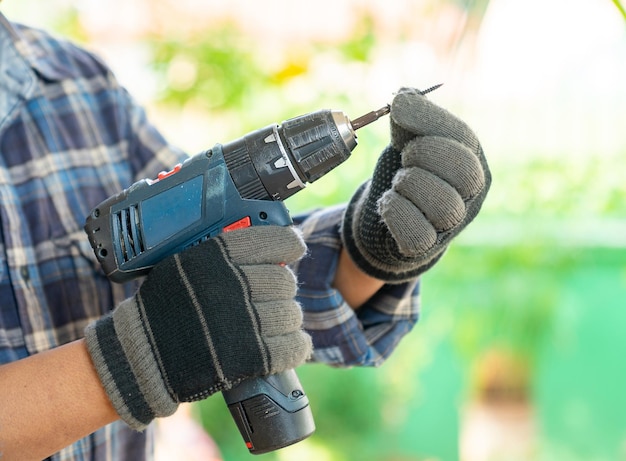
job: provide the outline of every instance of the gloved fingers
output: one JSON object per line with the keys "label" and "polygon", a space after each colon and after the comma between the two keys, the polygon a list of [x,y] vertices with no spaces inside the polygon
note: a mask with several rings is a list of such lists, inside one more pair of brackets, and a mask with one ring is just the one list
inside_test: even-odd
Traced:
{"label": "gloved fingers", "polygon": [[437,238],[437,233],[435,228],[423,214],[412,202],[392,189],[385,192],[378,203],[380,215],[385,223],[398,247],[401,254],[406,257],[414,257],[422,255],[435,245]]}
{"label": "gloved fingers", "polygon": [[429,171],[448,183],[455,188],[464,200],[470,199],[479,193],[485,186],[485,173],[478,157],[464,145],[452,139],[436,136],[417,137],[407,143],[402,152],[402,163],[404,167],[417,167]]}
{"label": "gloved fingers", "polygon": [[[420,168],[406,168],[399,171],[393,181],[393,188],[398,194],[407,199],[420,211],[438,232],[446,231],[461,222],[465,215],[465,205],[459,193],[449,184],[434,174]],[[407,222],[412,218],[409,214],[403,221]]]}
{"label": "gloved fingers", "polygon": [[299,304],[294,299],[288,300],[268,301],[255,303],[255,307],[258,313],[260,328],[260,332],[263,337],[270,337],[286,335],[303,329],[303,315]]}
{"label": "gloved fingers", "polygon": [[217,237],[223,241],[228,255],[235,264],[247,265],[256,264],[278,264],[282,263],[290,264],[298,260],[304,255],[306,247],[300,231],[292,226],[282,226],[270,225],[268,226],[255,226],[232,231],[221,234]]}
{"label": "gloved fingers", "polygon": [[287,370],[296,368],[307,360],[312,355],[312,341],[310,336],[302,330],[288,334],[279,336],[265,338],[265,343],[270,353],[271,360],[269,374],[275,374]]}
{"label": "gloved fingers", "polygon": [[260,265],[248,265],[240,267],[248,281],[250,292],[252,302],[260,302],[282,300],[287,300],[295,298],[297,290],[297,284],[296,277],[292,270],[288,267],[275,264],[264,264]]}
{"label": "gloved fingers", "polygon": [[479,144],[477,137],[469,127],[461,120],[446,110],[428,100],[425,96],[421,95],[418,90],[411,88],[403,88],[395,96],[391,105],[391,145],[398,150],[402,150],[405,144],[415,136],[439,136],[453,139],[469,148],[472,152],[477,152]]}

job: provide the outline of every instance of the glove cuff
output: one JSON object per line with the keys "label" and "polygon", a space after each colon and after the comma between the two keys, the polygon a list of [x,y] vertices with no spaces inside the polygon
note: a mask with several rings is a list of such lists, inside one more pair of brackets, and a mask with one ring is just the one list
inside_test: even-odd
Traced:
{"label": "glove cuff", "polygon": [[163,379],[141,321],[136,296],[124,301],[112,312],[87,326],[85,333],[86,344],[96,370],[112,405],[118,414],[131,428],[141,431],[156,417],[169,416],[176,411],[178,404],[171,396]]}
{"label": "glove cuff", "polygon": [[368,252],[362,243],[361,237],[355,229],[359,219],[358,213],[365,208],[362,201],[367,199],[369,189],[371,181],[366,181],[357,190],[352,197],[345,210],[343,220],[340,231],[343,244],[354,263],[364,272],[370,276],[390,284],[398,284],[413,280],[433,266],[442,256],[446,248],[442,247],[440,252],[418,265],[413,261],[407,265],[407,270],[402,270],[397,261],[391,262],[383,261]]}

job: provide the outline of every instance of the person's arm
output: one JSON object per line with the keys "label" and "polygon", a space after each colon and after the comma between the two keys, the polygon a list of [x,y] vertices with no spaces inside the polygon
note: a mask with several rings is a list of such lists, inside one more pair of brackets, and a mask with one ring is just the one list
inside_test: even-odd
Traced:
{"label": "person's arm", "polygon": [[107,397],[89,357],[84,340],[78,340],[63,346],[31,356],[21,360],[0,366],[0,455],[0,459],[40,460],[119,418]]}
{"label": "person's arm", "polygon": [[301,311],[294,298],[296,291],[296,278],[287,266],[303,255],[306,248],[300,235],[288,226],[255,226],[226,233],[166,258],[153,268],[135,295],[123,301],[111,312],[87,326],[84,339],[0,367],[0,459],[41,459],[119,418],[135,430],[144,430],[155,418],[173,415],[180,402],[196,401],[231,387],[244,378],[264,376],[295,368],[311,355],[311,339],[303,332]]}
{"label": "person's arm", "polygon": [[301,229],[308,248],[306,256],[292,266],[298,277],[298,300],[303,310],[305,330],[312,336],[314,347],[312,361],[340,367],[359,366],[377,366],[383,363],[399,342],[417,322],[419,311],[419,281],[415,279],[409,282],[390,285],[365,273],[357,267],[348,255],[340,238],[340,226],[346,206],[341,205],[294,216],[294,223]]}
{"label": "person's arm", "polygon": [[303,309],[305,329],[312,335],[314,347],[313,360],[337,366],[377,366],[383,363],[419,319],[420,276],[438,262],[452,239],[472,221],[480,209],[490,185],[491,177],[482,149],[475,135],[465,123],[429,101],[417,89],[401,88],[391,104],[390,143],[380,155],[371,178],[356,190],[347,205],[318,211],[293,219],[301,227],[309,249],[307,256],[294,266],[299,278],[299,301]]}
{"label": "person's arm", "polygon": [[339,291],[346,302],[351,308],[356,309],[360,307],[377,292],[382,288],[385,282],[368,275],[358,268],[347,252],[343,247],[339,255],[337,268],[332,286]]}
{"label": "person's arm", "polygon": [[[0,367],[0,409],[0,447],[1,459],[12,460],[19,454],[19,459],[42,459],[109,423],[119,419],[108,398],[95,371],[83,339]],[[379,290],[383,282],[368,276],[355,266],[351,259],[342,251],[335,276],[334,284],[351,307],[357,308]]]}

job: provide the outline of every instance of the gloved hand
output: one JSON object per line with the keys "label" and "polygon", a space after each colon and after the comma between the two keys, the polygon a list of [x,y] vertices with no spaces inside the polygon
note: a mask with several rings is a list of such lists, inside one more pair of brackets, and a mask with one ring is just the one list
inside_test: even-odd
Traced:
{"label": "gloved hand", "polygon": [[352,198],[346,210],[342,227],[342,241],[352,259],[367,274],[390,283],[397,283],[415,278],[433,265],[442,254],[452,239],[473,220],[482,205],[491,182],[491,175],[480,144],[473,131],[457,118],[428,100],[416,89],[402,88],[394,98],[391,107],[391,141],[379,158],[372,179],[361,186]]}
{"label": "gloved hand", "polygon": [[135,296],[124,301],[111,313],[89,325],[85,332],[88,349],[107,394],[120,417],[135,429],[142,430],[153,418],[173,414],[180,402],[201,400],[216,392],[229,389],[244,379],[277,373],[294,368],[304,362],[311,355],[311,339],[302,329],[302,312],[296,301],[296,279],[294,273],[285,265],[297,261],[305,252],[305,245],[300,234],[291,227],[273,226],[258,226],[225,233],[164,260],[153,268]]}

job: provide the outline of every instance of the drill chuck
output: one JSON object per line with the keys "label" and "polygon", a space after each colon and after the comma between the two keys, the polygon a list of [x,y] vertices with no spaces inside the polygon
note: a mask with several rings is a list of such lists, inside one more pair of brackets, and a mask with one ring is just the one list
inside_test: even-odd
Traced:
{"label": "drill chuck", "polygon": [[284,121],[281,125],[274,124],[252,132],[232,142],[222,145],[223,154],[231,176],[242,198],[262,200],[284,200],[305,187],[306,183],[314,182],[347,159],[357,144],[356,134],[348,118],[343,112],[334,110],[321,110]]}

